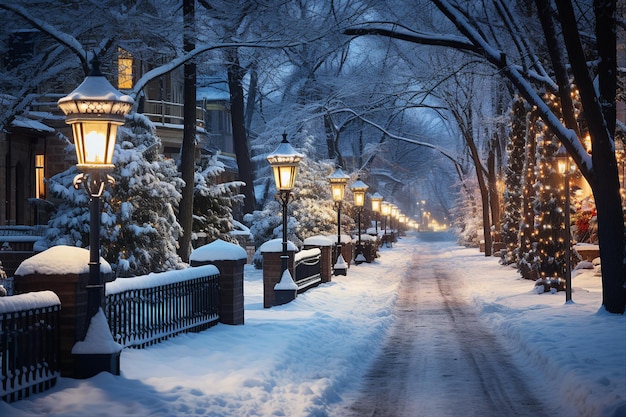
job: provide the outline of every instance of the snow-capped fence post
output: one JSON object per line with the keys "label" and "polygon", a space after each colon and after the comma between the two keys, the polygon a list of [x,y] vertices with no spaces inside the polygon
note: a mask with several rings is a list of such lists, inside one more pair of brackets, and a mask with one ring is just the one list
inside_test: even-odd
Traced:
{"label": "snow-capped fence post", "polygon": [[[342,239],[341,253],[349,269],[352,261],[354,257],[354,252],[355,246],[352,240],[349,236],[344,235],[343,234]],[[343,241],[346,236],[347,240]]]}
{"label": "snow-capped fence post", "polygon": [[[263,276],[264,298],[264,308],[269,308],[275,305],[275,292],[274,288],[282,277],[281,273],[282,269],[281,257],[282,253],[282,239],[273,239],[263,244],[259,249],[263,257]],[[294,261],[294,255],[298,248],[289,240],[287,249],[288,261],[288,269],[292,277],[295,276]]]}
{"label": "snow-capped fence post", "polygon": [[220,270],[219,279],[219,302],[218,307],[219,321],[224,324],[237,325],[244,324],[244,295],[243,291],[244,271],[244,267],[247,260],[247,252],[241,246],[218,239],[213,242],[195,249],[190,255],[190,263],[191,267],[205,265],[214,265]]}
{"label": "snow-capped fence post", "polygon": [[364,262],[370,263],[374,261],[376,257],[377,247],[376,237],[371,235],[362,235],[362,247],[363,245],[362,253],[364,257]]}
{"label": "snow-capped fence post", "polygon": [[[85,370],[80,366],[94,361],[80,361],[80,357],[89,356],[93,359],[93,355],[72,355],[72,349],[76,343],[85,339],[86,323],[89,318],[87,314],[87,286],[89,279],[88,261],[89,257],[89,251],[85,249],[60,245],[51,248],[24,260],[17,269],[14,276],[14,294],[23,294],[37,291],[50,290],[57,294],[61,302],[60,324],[59,369],[62,377],[89,377],[84,375]],[[110,373],[119,375],[121,346],[118,352],[103,352],[100,359],[105,360]],[[110,266],[105,260],[100,258],[100,270],[104,280],[109,282],[113,279]],[[108,338],[113,342],[109,331]]]}
{"label": "snow-capped fence post", "polygon": [[304,249],[319,248],[321,251],[320,269],[321,281],[322,283],[331,282],[332,278],[332,252],[334,241],[328,237],[319,235],[317,236],[312,236],[305,239],[303,243]]}

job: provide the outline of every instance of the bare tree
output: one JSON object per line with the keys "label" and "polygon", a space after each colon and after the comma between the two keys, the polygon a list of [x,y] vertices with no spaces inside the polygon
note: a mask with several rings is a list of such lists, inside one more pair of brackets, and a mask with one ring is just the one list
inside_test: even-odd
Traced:
{"label": "bare tree", "polygon": [[[533,59],[538,55],[516,23],[505,30],[485,22],[475,9],[465,9],[446,0],[431,0],[437,9],[455,26],[456,32],[446,34],[421,32],[405,26],[372,23],[348,29],[345,33],[352,35],[376,35],[390,37],[413,43],[453,48],[483,59],[509,80],[526,100],[535,106],[541,117],[559,139],[591,186],[596,201],[600,250],[602,260],[603,304],[608,312],[623,314],[626,304],[624,260],[624,225],[614,144],[615,130],[616,58],[616,1],[593,1],[594,8],[578,7],[586,15],[582,16],[594,22],[595,34],[594,43],[583,46],[581,31],[577,25],[580,17],[574,14],[574,8],[571,1],[556,1],[560,18],[554,19],[555,8],[551,2],[538,2],[539,8],[531,12],[561,29],[562,39],[557,36],[557,31],[544,28],[543,43],[557,50],[562,43],[566,46],[567,58],[560,61],[553,56],[551,62],[556,81],[552,80],[543,69],[539,60]],[[582,105],[592,142],[592,156],[588,154],[579,137],[568,121],[562,122],[542,98],[539,92],[547,88],[561,93],[562,99],[567,91],[565,74],[569,74],[566,65],[571,68],[571,73],[580,92]],[[494,0],[493,4],[498,6],[510,17],[522,21],[522,15],[513,9],[513,4]],[[594,90],[594,81],[597,77],[599,89]],[[585,6],[588,2],[575,2],[579,6]],[[562,106],[568,106],[567,100],[562,100]],[[471,8],[471,2],[464,5]],[[510,39],[508,44],[502,38]]]}

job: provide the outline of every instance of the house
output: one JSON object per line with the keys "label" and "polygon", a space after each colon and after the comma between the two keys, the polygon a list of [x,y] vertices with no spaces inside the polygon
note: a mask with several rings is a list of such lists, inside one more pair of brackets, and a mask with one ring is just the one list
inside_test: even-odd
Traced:
{"label": "house", "polygon": [[[65,82],[37,86],[30,96],[28,104],[5,124],[0,133],[0,225],[37,225],[46,224],[52,206],[48,199],[45,179],[65,170],[74,163],[72,152],[67,150],[68,140],[72,140],[71,130],[65,123],[65,117],[56,105],[57,101],[75,88],[80,83],[66,78]],[[199,138],[197,151],[214,154],[220,152],[220,157],[227,170],[222,179],[226,182],[237,178],[237,165],[233,152],[228,86],[225,80],[217,76],[198,77],[196,119],[197,133]],[[167,157],[178,159],[183,136],[183,88],[182,67],[148,83],[142,91],[137,110],[152,120],[162,141],[162,153]],[[132,55],[134,50],[141,51],[141,46],[127,40],[121,43],[113,55],[108,55],[101,66],[109,81],[121,91],[131,89],[136,81],[153,67],[145,61]],[[0,65],[7,69],[27,61],[34,56],[40,41],[39,33],[35,30],[9,33],[7,43],[12,46]],[[165,57],[161,57],[159,62],[167,62]],[[5,92],[0,90],[0,100]]]}

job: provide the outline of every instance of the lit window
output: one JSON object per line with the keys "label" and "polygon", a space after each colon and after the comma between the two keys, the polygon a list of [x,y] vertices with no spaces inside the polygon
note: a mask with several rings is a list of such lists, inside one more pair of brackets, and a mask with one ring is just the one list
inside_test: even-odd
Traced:
{"label": "lit window", "polygon": [[131,89],[133,86],[133,58],[131,54],[127,51],[121,48],[118,48],[118,89]]}
{"label": "lit window", "polygon": [[46,195],[45,190],[45,159],[43,154],[36,154],[35,157],[35,197],[41,199],[45,199]]}

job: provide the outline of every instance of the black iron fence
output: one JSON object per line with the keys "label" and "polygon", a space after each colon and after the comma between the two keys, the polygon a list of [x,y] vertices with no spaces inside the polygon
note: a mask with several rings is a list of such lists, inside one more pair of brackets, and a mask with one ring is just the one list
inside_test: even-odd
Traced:
{"label": "black iron fence", "polygon": [[321,251],[318,247],[313,249],[303,250],[297,253],[296,254],[294,259],[295,265],[295,276],[294,280],[298,287],[298,293],[301,293],[312,287],[319,285],[321,281]]}
{"label": "black iron fence", "polygon": [[[134,278],[121,278],[107,285],[106,306],[106,314],[114,340],[124,347],[144,347],[161,341],[180,333],[201,331],[215,325],[219,321],[218,310],[219,299],[218,270],[213,266],[203,266],[187,269],[184,276],[189,278],[164,284],[163,276],[171,273],[156,274],[140,277],[141,282],[132,289]],[[171,271],[174,275],[179,271]]]}
{"label": "black iron fence", "polygon": [[59,373],[59,328],[60,302],[57,296],[50,291],[44,291],[2,298],[3,303],[0,309],[0,366],[1,370],[0,397],[3,401],[11,402],[48,389],[55,385]]}

